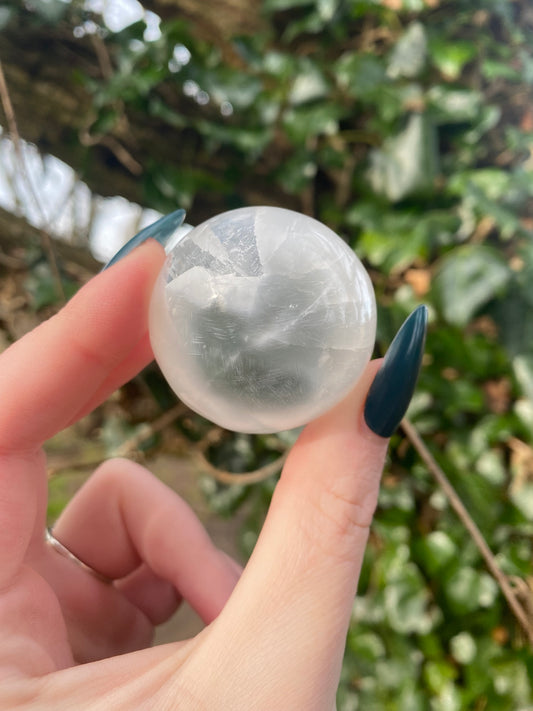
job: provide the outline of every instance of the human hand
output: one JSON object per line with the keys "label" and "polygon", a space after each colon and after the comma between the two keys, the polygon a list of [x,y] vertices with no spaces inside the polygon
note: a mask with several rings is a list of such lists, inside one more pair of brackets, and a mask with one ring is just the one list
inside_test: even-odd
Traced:
{"label": "human hand", "polygon": [[[385,367],[371,363],[352,394],[333,410],[306,427],[289,456],[256,548],[240,579],[238,566],[214,547],[187,505],[138,465],[117,459],[103,465],[70,503],[54,528],[54,535],[81,560],[113,582],[103,581],[59,554],[45,542],[46,474],[42,442],[97,407],[110,393],[137,373],[152,357],[147,332],[147,309],[151,289],[163,260],[163,251],[151,240],[87,284],[60,313],[12,346],[0,359],[0,552],[0,709],[265,709],[333,709],[348,623],[386,451],[388,435],[408,403],[420,361],[426,317],[414,314]],[[153,627],[171,614],[184,596],[209,625],[192,640],[149,648]]]}

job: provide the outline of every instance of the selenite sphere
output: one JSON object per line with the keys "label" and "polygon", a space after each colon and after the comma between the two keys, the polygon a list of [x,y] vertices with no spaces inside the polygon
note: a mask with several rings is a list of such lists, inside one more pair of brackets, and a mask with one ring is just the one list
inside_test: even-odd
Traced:
{"label": "selenite sphere", "polygon": [[372,286],[365,269],[349,247],[331,230],[314,219],[286,209],[270,207],[246,207],[221,214],[192,229],[172,247],[154,289],[150,309],[150,336],[155,357],[167,380],[180,399],[199,414],[227,429],[248,433],[268,433],[299,427],[331,408],[352,389],[370,357],[375,340],[376,310]]}

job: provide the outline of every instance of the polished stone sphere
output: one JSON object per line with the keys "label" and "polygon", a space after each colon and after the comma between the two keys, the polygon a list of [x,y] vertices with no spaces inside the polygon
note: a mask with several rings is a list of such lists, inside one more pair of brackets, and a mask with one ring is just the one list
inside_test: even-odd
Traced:
{"label": "polished stone sphere", "polygon": [[331,408],[353,388],[370,357],[375,340],[376,310],[372,286],[365,269],[349,247],[331,230],[313,218],[285,209],[270,207],[248,207],[219,214],[188,232],[172,246],[154,289],[150,309],[150,335],[154,354],[164,375],[180,399],[198,413],[225,428],[246,433],[274,432],[299,427]]}

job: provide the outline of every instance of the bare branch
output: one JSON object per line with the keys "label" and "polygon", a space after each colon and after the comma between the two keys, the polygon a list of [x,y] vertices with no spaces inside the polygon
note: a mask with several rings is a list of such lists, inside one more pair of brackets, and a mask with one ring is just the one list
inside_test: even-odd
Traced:
{"label": "bare branch", "polygon": [[[22,144],[18,130],[14,111],[6,81],[3,69],[2,63],[0,60],[0,98],[8,125],[9,134],[13,142],[15,153],[21,174],[27,187],[28,191],[41,215],[44,226],[47,222],[46,216],[27,169]],[[40,231],[41,241],[52,271],[54,278],[57,292],[60,299],[64,302],[66,301],[65,295],[51,238],[46,229],[42,228]]]}
{"label": "bare branch", "polygon": [[288,455],[288,451],[284,453],[272,462],[252,471],[241,473],[235,473],[220,469],[211,464],[200,450],[196,449],[193,454],[200,466],[218,481],[224,484],[231,485],[249,485],[261,482],[277,474],[282,468]]}
{"label": "bare branch", "polygon": [[413,425],[408,419],[404,418],[401,425],[406,435],[446,495],[452,507],[471,536],[485,562],[488,569],[498,584],[512,612],[527,636],[529,642],[533,647],[533,624],[520,602],[507,577],[501,570],[494,556],[477,525],[473,520],[451,483],[425,444]]}

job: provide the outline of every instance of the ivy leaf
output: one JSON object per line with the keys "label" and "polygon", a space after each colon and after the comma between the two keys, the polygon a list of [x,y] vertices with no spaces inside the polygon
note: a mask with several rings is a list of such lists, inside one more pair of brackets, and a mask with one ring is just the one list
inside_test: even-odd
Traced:
{"label": "ivy leaf", "polygon": [[[31,299],[31,305],[36,311],[50,305],[55,304],[60,300],[60,296],[58,292],[58,286],[56,278],[52,272],[50,267],[46,262],[41,262],[34,266],[31,272],[25,281],[24,285]],[[76,291],[78,287],[75,282],[64,278],[62,281],[62,286],[66,297],[71,297]]]}
{"label": "ivy leaf", "polygon": [[475,57],[477,53],[477,49],[475,44],[471,42],[461,41],[450,42],[440,37],[431,39],[429,46],[429,52],[432,60],[435,65],[447,79],[455,80],[459,78],[465,65]]}
{"label": "ivy leaf", "polygon": [[493,604],[498,594],[498,587],[494,580],[486,573],[480,573],[470,566],[462,566],[445,580],[445,590],[448,601],[455,614],[468,614],[480,608],[488,608]]}
{"label": "ivy leaf", "polygon": [[437,85],[428,90],[426,96],[428,103],[432,110],[432,116],[437,123],[442,124],[455,124],[475,121],[479,119],[480,110],[483,105],[483,96],[480,92],[472,90],[454,89],[441,85]]}
{"label": "ivy leaf", "polygon": [[428,610],[429,598],[429,593],[418,570],[412,563],[408,563],[405,567],[401,576],[394,580],[390,581],[385,590],[385,609],[389,623],[394,630],[406,634],[412,633],[427,634],[432,627],[432,617]]}
{"label": "ivy leaf", "polygon": [[515,376],[525,396],[533,403],[533,355],[529,354],[526,354],[515,357],[513,360],[513,368]]}
{"label": "ivy leaf", "polygon": [[321,135],[332,136],[338,133],[339,127],[339,121],[343,112],[342,108],[333,104],[321,103],[314,105],[314,104],[297,107],[287,110],[284,115],[283,124],[289,138],[293,144],[304,143],[310,138]]}
{"label": "ivy leaf", "polygon": [[327,95],[328,90],[328,86],[323,74],[315,65],[310,62],[304,62],[300,71],[294,78],[292,87],[289,96],[289,102],[293,105],[299,105],[311,101],[323,98]]}
{"label": "ivy leaf", "polygon": [[390,57],[387,71],[387,75],[394,80],[400,77],[412,78],[416,77],[421,73],[425,66],[427,50],[427,38],[423,23],[417,22],[413,22],[407,29],[395,46]]}
{"label": "ivy leaf", "polygon": [[449,563],[454,560],[457,554],[457,546],[445,532],[441,531],[434,531],[421,540],[419,552],[425,568],[431,576],[435,575]]}
{"label": "ivy leaf", "polygon": [[263,5],[263,10],[267,12],[276,12],[290,10],[304,6],[315,6],[315,0],[264,0]]}
{"label": "ivy leaf", "polygon": [[43,21],[49,23],[55,23],[61,21],[67,10],[67,4],[62,0],[32,0],[32,10],[39,14]]}
{"label": "ivy leaf", "polygon": [[446,320],[450,323],[459,326],[465,326],[480,308],[502,292],[510,279],[511,271],[502,254],[491,248],[483,245],[462,245],[443,258],[433,285],[433,293]]}
{"label": "ivy leaf", "polygon": [[427,114],[412,114],[404,131],[386,140],[382,148],[373,151],[370,157],[371,163],[368,176],[375,192],[386,197],[392,202],[397,202],[413,194],[426,191],[431,188],[439,170],[439,160],[436,131],[434,125]]}
{"label": "ivy leaf", "polygon": [[334,71],[338,84],[348,95],[365,100],[371,99],[378,96],[383,84],[389,82],[383,62],[373,55],[353,52],[345,52],[334,65]]}
{"label": "ivy leaf", "polygon": [[8,7],[0,6],[0,31],[6,28],[6,27],[10,22],[13,16],[13,10]]}

